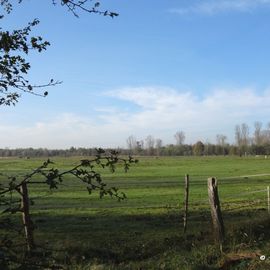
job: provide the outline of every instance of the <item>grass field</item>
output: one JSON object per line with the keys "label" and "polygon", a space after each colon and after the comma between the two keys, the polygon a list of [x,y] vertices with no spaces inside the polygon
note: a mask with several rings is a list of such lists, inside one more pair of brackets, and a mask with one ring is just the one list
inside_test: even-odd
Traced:
{"label": "grass field", "polygon": [[[49,192],[47,187],[32,186],[29,195],[35,199],[35,205],[31,207],[32,216],[38,227],[35,233],[36,241],[56,250],[55,256],[70,269],[218,269],[224,261],[233,261],[230,256],[257,254],[255,258],[236,261],[232,269],[270,269],[270,224],[267,209],[267,187],[270,183],[270,160],[263,157],[158,157],[148,158],[139,158],[139,163],[135,165],[125,174],[120,167],[114,175],[107,171],[102,172],[108,185],[118,186],[128,197],[123,203],[110,198],[99,199],[97,194],[89,195],[84,186],[70,178],[66,179],[57,191]],[[226,240],[224,246],[224,253],[220,254],[218,246],[214,243],[207,194],[207,178],[213,176],[218,179],[221,204],[226,231]],[[25,174],[42,163],[43,159],[0,159],[0,172],[11,175]],[[187,234],[183,234],[183,224],[182,220],[183,210],[184,174],[190,174],[190,208]],[[55,166],[62,169],[70,167],[78,162],[81,158],[54,158]],[[266,255],[266,261],[260,261],[259,254]]]}

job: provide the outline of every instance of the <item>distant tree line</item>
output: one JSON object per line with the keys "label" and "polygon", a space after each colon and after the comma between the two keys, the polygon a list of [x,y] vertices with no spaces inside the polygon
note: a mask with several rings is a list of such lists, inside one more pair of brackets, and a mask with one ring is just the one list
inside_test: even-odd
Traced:
{"label": "distant tree line", "polygon": [[235,143],[231,144],[227,142],[227,136],[223,134],[216,134],[216,143],[212,143],[199,141],[193,144],[185,144],[186,137],[184,132],[180,130],[174,134],[175,144],[164,145],[160,138],[155,139],[152,135],[148,135],[144,140],[137,140],[135,136],[131,135],[126,140],[128,149],[131,154],[140,155],[172,156],[189,156],[193,155],[197,156],[206,155],[237,155],[241,156],[246,155],[270,155],[270,122],[265,129],[261,122],[256,121],[254,124],[254,132],[250,135],[250,127],[245,123],[235,126]]}
{"label": "distant tree line", "polygon": [[78,148],[72,147],[68,149],[56,149],[36,148],[38,149],[30,148],[24,148],[10,149],[8,148],[0,149],[0,156],[3,157],[19,157],[23,158],[36,157],[51,157],[58,156],[62,157],[77,156],[94,156],[96,153],[96,148]]}
{"label": "distant tree line", "polygon": [[[250,135],[250,127],[245,123],[235,126],[235,143],[231,144],[227,142],[227,136],[223,134],[216,134],[216,143],[212,143],[199,141],[193,144],[186,144],[185,141],[186,137],[184,131],[178,131],[174,134],[175,144],[170,144],[164,145],[162,139],[149,135],[145,139],[137,140],[135,136],[131,135],[126,139],[127,148],[118,148],[117,151],[124,155],[155,156],[180,156],[225,155],[237,155],[241,156],[250,155],[270,155],[270,122],[265,129],[261,122],[254,122],[254,132]],[[0,157],[19,157],[23,158],[38,157],[47,157],[60,156],[64,157],[77,156],[94,156],[96,152],[96,148],[78,148],[72,147],[68,149],[25,148],[11,149],[8,148],[0,149]],[[105,149],[109,151],[110,149]]]}

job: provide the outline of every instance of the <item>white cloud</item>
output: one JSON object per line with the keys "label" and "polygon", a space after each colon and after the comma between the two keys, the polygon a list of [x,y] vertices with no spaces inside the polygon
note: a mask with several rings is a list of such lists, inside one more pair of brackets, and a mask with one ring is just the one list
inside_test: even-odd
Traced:
{"label": "white cloud", "polygon": [[38,122],[30,126],[24,127],[12,125],[0,125],[0,147],[8,147],[12,148],[17,147],[32,147],[36,148],[40,147],[53,148],[68,148],[72,146],[79,147],[81,146],[86,147],[102,147],[117,146],[119,137],[117,136],[118,131],[113,129],[114,121],[101,125],[89,118],[69,113],[63,113],[50,120]]}
{"label": "white cloud", "polygon": [[187,142],[193,142],[200,139],[214,141],[216,133],[223,133],[233,140],[234,126],[245,122],[252,126],[255,120],[266,122],[270,121],[270,90],[259,94],[253,89],[217,89],[202,97],[198,97],[194,93],[186,91],[178,91],[174,89],[155,87],[138,87],[136,88],[124,88],[107,93],[114,101],[121,100],[121,104],[136,106],[137,110],[126,110],[121,107],[106,109],[96,109],[100,120],[95,120],[90,116],[82,116],[71,113],[63,113],[49,120],[41,120],[36,123],[24,127],[15,125],[8,125],[0,121],[0,147],[42,147],[53,148],[85,147],[90,147],[94,146],[109,147],[125,146],[126,138],[133,133],[138,139],[143,139],[150,134],[163,140],[165,144],[174,142],[173,135],[179,129],[186,133]]}
{"label": "white cloud", "polygon": [[[232,90],[220,89],[216,90],[204,97],[200,99],[195,95],[189,92],[181,92],[171,89],[139,88],[132,88],[115,91],[115,97],[129,101],[134,103],[141,107],[141,111],[130,116],[129,125],[133,125],[146,130],[159,130],[165,133],[164,130],[173,130],[182,129],[188,132],[191,140],[199,139],[213,138],[218,131],[233,133],[234,125],[245,121],[249,122],[255,119],[263,121],[270,111],[270,93],[266,92],[262,95],[258,95],[254,90],[250,89]],[[229,126],[231,130],[228,131]]]}
{"label": "white cloud", "polygon": [[172,13],[176,13],[181,15],[190,14],[196,14],[213,15],[218,13],[231,12],[249,12],[255,9],[262,7],[270,7],[270,0],[205,0],[194,3],[186,7],[176,8],[168,10]]}

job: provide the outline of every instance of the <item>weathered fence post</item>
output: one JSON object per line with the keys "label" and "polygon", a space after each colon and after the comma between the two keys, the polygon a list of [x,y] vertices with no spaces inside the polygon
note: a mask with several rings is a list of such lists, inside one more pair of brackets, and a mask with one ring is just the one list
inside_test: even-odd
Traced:
{"label": "weathered fence post", "polygon": [[215,178],[208,178],[208,188],[209,204],[210,202],[212,220],[216,239],[218,241],[220,245],[220,249],[222,252],[222,244],[224,240],[225,234],[224,226],[220,205],[218,194],[217,179]]}
{"label": "weathered fence post", "polygon": [[186,174],[185,179],[185,193],[184,210],[184,214],[183,218],[184,224],[184,233],[186,232],[187,226],[187,221],[188,211],[188,207],[189,191],[189,176],[190,175]]}
{"label": "weathered fence post", "polygon": [[267,188],[267,196],[268,210],[268,214],[270,214],[270,190],[268,185]]}
{"label": "weathered fence post", "polygon": [[35,247],[33,233],[33,224],[30,217],[29,206],[29,201],[28,192],[27,183],[23,182],[21,186],[20,187],[20,192],[22,197],[21,202],[21,206],[23,223],[24,227],[25,235],[28,251],[30,251]]}

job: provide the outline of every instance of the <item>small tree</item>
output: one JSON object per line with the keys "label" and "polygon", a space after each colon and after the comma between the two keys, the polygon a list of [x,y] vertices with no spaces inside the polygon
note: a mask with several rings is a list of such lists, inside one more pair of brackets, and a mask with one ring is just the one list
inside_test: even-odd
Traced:
{"label": "small tree", "polygon": [[246,153],[247,151],[248,146],[250,141],[249,134],[249,128],[247,124],[246,123],[242,123],[240,127],[240,125],[236,125],[235,130],[235,137],[236,143],[239,149],[239,154],[241,155]]}
{"label": "small tree", "polygon": [[193,154],[197,156],[199,156],[203,155],[204,151],[204,144],[200,141],[196,142],[193,146]]}
{"label": "small tree", "polygon": [[176,145],[183,145],[183,144],[185,140],[185,133],[182,131],[177,131],[175,135],[174,136],[174,137],[176,141]]}
{"label": "small tree", "polygon": [[[120,201],[126,198],[125,194],[121,192],[115,187],[107,187],[97,169],[98,168],[109,168],[112,173],[114,172],[117,164],[121,163],[126,172],[132,163],[138,162],[131,157],[127,159],[119,157],[118,152],[114,151],[107,153],[103,149],[98,149],[96,156],[92,159],[81,160],[79,164],[70,169],[62,171],[54,167],[54,163],[48,160],[40,166],[28,174],[23,176],[16,175],[6,176],[9,181],[4,184],[0,184],[0,204],[2,211],[0,214],[0,223],[2,232],[0,236],[0,262],[1,270],[10,269],[10,265],[16,269],[56,269],[51,257],[48,253],[44,254],[41,246],[37,247],[35,244],[33,231],[35,227],[31,219],[29,204],[34,202],[28,194],[28,185],[46,185],[51,190],[60,187],[66,176],[72,176],[74,180],[78,180],[84,185],[89,194],[95,191],[99,192],[100,198],[106,195],[113,197]],[[22,228],[24,228],[25,234],[25,242],[18,242],[17,236],[14,237],[14,230],[20,233],[23,232]],[[23,222],[20,227],[17,221],[10,217],[15,213],[22,213],[23,218]],[[19,200],[12,194],[19,194],[22,200]]]}
{"label": "small tree", "polygon": [[[227,136],[222,134],[218,134],[216,135],[217,147],[218,145],[221,150],[221,154],[225,155],[226,154],[225,152],[225,148],[226,144]],[[219,152],[216,154],[220,154]]]}
{"label": "small tree", "polygon": [[128,149],[129,149],[131,153],[134,153],[134,151],[136,148],[137,143],[136,142],[136,138],[132,135],[130,135],[127,139],[126,141]]}
{"label": "small tree", "polygon": [[258,146],[261,146],[263,144],[263,140],[264,138],[262,130],[262,123],[257,121],[254,124],[254,134],[253,143]]}
{"label": "small tree", "polygon": [[163,144],[162,140],[158,138],[158,139],[155,140],[155,144],[156,152],[157,156],[159,156],[161,151],[162,145]]}
{"label": "small tree", "polygon": [[148,156],[149,155],[153,155],[154,151],[155,140],[153,136],[152,135],[148,135],[145,140],[145,147],[147,151]]}

